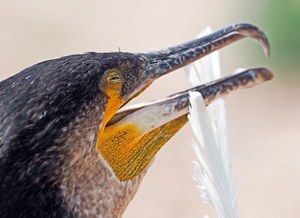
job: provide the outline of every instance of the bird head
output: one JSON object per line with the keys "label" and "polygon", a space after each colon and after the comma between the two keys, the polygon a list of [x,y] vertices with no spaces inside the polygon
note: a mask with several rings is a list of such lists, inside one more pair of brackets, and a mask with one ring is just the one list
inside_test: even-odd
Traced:
{"label": "bird head", "polygon": [[[187,90],[161,100],[143,104],[119,111],[128,102],[138,95],[157,79],[202,57],[242,38],[249,37],[257,41],[263,46],[265,53],[269,55],[269,43],[264,33],[255,26],[248,24],[235,24],[201,38],[163,50],[147,53],[89,53],[81,55],[73,55],[43,62],[28,68],[0,83],[0,175],[1,180],[0,195],[11,216],[33,211],[52,211],[59,214],[58,208],[68,208],[67,212],[60,212],[65,215],[78,208],[87,208],[100,203],[107,206],[106,202],[111,202],[110,195],[115,195],[115,208],[122,211],[129,201],[123,192],[131,192],[131,198],[136,190],[130,191],[126,186],[127,182],[144,173],[157,152],[187,121],[188,95]],[[266,69],[252,69],[211,84],[195,88],[201,92],[207,104],[214,99],[240,87],[252,85],[272,78],[272,73]],[[111,173],[116,177],[107,184],[103,184],[105,179],[111,179]],[[91,197],[96,195],[93,199],[95,204],[91,204]],[[41,213],[36,212],[36,216],[46,215]],[[102,165],[110,169],[101,169]],[[123,203],[118,202],[122,198]],[[64,202],[70,205],[64,206]],[[108,213],[106,208],[103,212]],[[99,157],[103,162],[99,162]]]}
{"label": "bird head", "polygon": [[117,53],[115,57],[128,57],[127,61],[123,60],[117,61],[118,65],[116,68],[110,68],[106,70],[101,79],[100,86],[103,91],[109,96],[102,123],[102,127],[98,137],[97,148],[114,172],[119,180],[124,181],[132,179],[143,171],[149,164],[157,152],[187,121],[187,95],[182,95],[177,98],[177,105],[184,101],[186,103],[175,110],[174,105],[169,104],[162,106],[162,101],[169,102],[168,98],[163,100],[154,107],[142,105],[134,109],[135,113],[132,114],[132,110],[126,110],[120,115],[116,112],[130,100],[136,96],[149,86],[153,81],[206,55],[244,37],[250,37],[261,43],[267,56],[269,51],[269,46],[268,41],[264,33],[254,26],[247,24],[236,24],[223,29],[202,38],[177,46],[160,51],[148,53],[130,54]]}

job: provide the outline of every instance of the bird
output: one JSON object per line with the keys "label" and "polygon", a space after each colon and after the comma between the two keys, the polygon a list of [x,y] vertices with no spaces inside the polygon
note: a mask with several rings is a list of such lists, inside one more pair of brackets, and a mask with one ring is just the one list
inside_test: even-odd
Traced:
{"label": "bird", "polygon": [[[268,56],[270,48],[268,40],[264,32],[254,25],[245,22],[228,26],[204,37],[162,50],[145,53],[114,52],[104,53],[93,52],[66,56],[38,63],[0,82],[0,213],[2,217],[120,217],[138,190],[139,186],[159,149],[187,122],[188,104],[188,90],[170,96],[163,99],[130,107],[124,107],[129,101],[137,96],[159,78],[194,61],[245,37],[249,37],[259,42]],[[191,89],[200,91],[204,97],[206,104],[238,88],[254,85],[273,78],[272,72],[265,68],[255,68]]]}

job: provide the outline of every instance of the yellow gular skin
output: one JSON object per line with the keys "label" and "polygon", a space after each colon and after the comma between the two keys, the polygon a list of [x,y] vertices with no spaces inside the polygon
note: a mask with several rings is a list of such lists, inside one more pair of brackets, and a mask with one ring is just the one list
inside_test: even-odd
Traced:
{"label": "yellow gular skin", "polygon": [[124,101],[120,96],[119,91],[115,90],[108,90],[106,93],[109,97],[103,119],[102,124],[101,130],[99,136],[102,135],[104,128],[106,124],[116,113],[119,109],[122,104],[123,106]]}
{"label": "yellow gular skin", "polygon": [[110,120],[120,107],[120,106],[124,104],[124,100],[121,95],[122,83],[122,77],[120,73],[118,71],[114,70],[109,70],[103,77],[103,78],[100,83],[100,89],[105,92],[108,97],[106,108],[102,122],[102,124],[100,132],[98,136],[98,139],[102,135],[104,128],[107,122]]}
{"label": "yellow gular skin", "polygon": [[143,132],[134,122],[123,126],[116,124],[106,127],[103,132],[102,136],[98,138],[98,142],[97,147],[101,154],[111,167],[117,177],[120,181],[124,181],[132,179],[143,171],[151,161],[155,155],[166,142],[187,122],[187,116],[184,115],[145,134]]}
{"label": "yellow gular skin", "polygon": [[118,179],[124,181],[132,179],[139,174],[144,171],[147,166],[152,160],[155,155],[166,142],[187,122],[187,116],[184,115],[147,133],[139,127],[137,123],[131,122],[133,123],[120,124],[116,123],[106,127],[107,123],[124,103],[124,99],[120,96],[122,85],[122,77],[118,71],[110,70],[105,76],[100,84],[100,88],[107,94],[108,98],[107,104],[102,123],[102,126],[98,136],[97,149],[110,166]]}

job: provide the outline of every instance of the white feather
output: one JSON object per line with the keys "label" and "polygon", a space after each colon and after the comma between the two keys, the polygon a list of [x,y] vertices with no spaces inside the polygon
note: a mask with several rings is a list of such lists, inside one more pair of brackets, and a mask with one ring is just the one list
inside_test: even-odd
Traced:
{"label": "white feather", "polygon": [[[191,126],[196,138],[192,143],[192,147],[197,157],[197,161],[195,163],[195,171],[194,178],[199,185],[199,188],[203,194],[202,196],[205,201],[213,205],[219,217],[226,218],[237,218],[238,216],[236,197],[237,197],[237,192],[235,186],[235,182],[232,171],[229,150],[229,146],[227,137],[225,104],[223,100],[219,100],[212,104],[206,109],[202,96],[199,92],[190,92],[190,102],[191,104],[189,118]],[[191,83],[195,86],[205,83],[218,78],[221,76],[220,69],[219,56],[218,52],[215,52],[208,56],[207,56],[187,67],[186,70]],[[210,28],[207,28],[201,35],[205,35],[211,32]]]}

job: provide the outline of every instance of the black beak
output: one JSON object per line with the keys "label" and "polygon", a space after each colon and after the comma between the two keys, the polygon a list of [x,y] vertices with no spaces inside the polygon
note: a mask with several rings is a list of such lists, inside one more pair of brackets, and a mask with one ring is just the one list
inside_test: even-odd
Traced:
{"label": "black beak", "polygon": [[148,63],[145,68],[146,78],[147,82],[153,81],[158,78],[168,73],[177,69],[185,66],[196,60],[209,54],[245,37],[249,37],[259,42],[263,48],[266,56],[269,56],[270,50],[269,42],[265,34],[260,29],[253,25],[249,24],[235,24],[228,27],[222,29],[204,37],[164,50],[159,51],[150,53],[138,54],[147,59]]}

